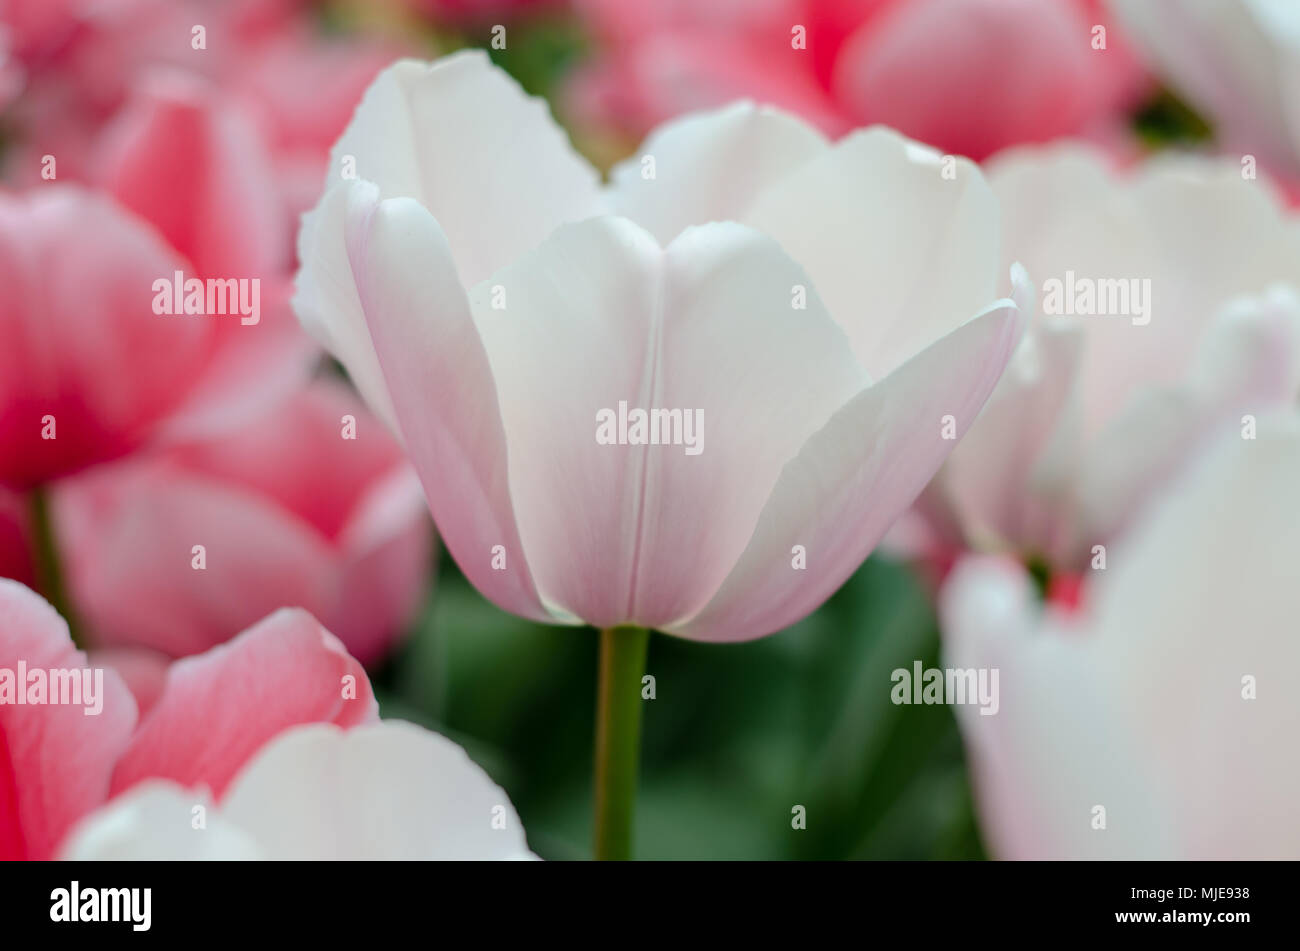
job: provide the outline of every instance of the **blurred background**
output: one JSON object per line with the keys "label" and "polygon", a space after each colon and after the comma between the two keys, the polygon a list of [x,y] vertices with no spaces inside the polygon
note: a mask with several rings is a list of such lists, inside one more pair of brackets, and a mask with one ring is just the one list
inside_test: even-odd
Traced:
{"label": "blurred background", "polygon": [[[188,74],[243,123],[274,177],[275,233],[291,276],[295,219],[319,197],[329,150],[373,74],[399,55],[431,58],[468,46],[482,47],[530,92],[547,98],[578,148],[603,169],[631,154],[646,130],[678,114],[748,96],[799,112],[831,135],[881,121],[942,149],[982,160],[1009,145],[1068,137],[1088,139],[1124,164],[1160,147],[1224,147],[1208,114],[1137,51],[1101,0],[538,0],[377,0],[373,2],[0,0],[0,183],[10,192],[40,185],[43,156],[57,155],[60,179],[123,195],[101,180],[106,154],[129,134],[129,120],[157,71]],[[713,647],[655,634],[648,655],[657,698],[646,704],[636,854],[645,859],[970,859],[983,857],[958,730],[948,707],[892,705],[888,689],[891,670],[940,660],[931,572],[878,553],[818,612],[785,632],[751,643]],[[84,642],[180,656],[232,636],[276,603],[307,603],[369,665],[383,715],[412,720],[453,737],[509,791],[537,853],[550,860],[590,855],[592,742],[597,643],[593,630],[538,626],[497,611],[465,581],[450,558],[408,533],[398,550],[404,567],[359,578],[346,569],[279,590],[269,562],[249,618],[230,607],[244,597],[246,578],[168,610],[166,630],[130,643],[144,625],[103,602],[148,590],[149,581],[124,579],[131,568],[148,575],[146,516],[119,514],[158,505],[158,486],[138,470],[153,463],[192,476],[209,491],[215,481],[274,499],[279,515],[256,508],[249,525],[279,517],[312,526],[332,545],[345,533],[312,508],[321,497],[320,470],[284,461],[268,448],[236,473],[188,455],[111,460],[58,476],[55,543],[118,565],[112,584],[96,578],[94,565],[74,569],[69,598]],[[0,493],[0,573],[27,581],[37,577],[35,529],[18,494]],[[366,607],[384,601],[382,630],[343,616],[331,624],[329,606],[363,586]],[[389,461],[338,481],[332,503],[346,508]],[[1285,185],[1294,161],[1284,141],[1260,159]],[[341,377],[337,366],[311,353],[309,376]],[[793,807],[806,807],[807,829],[792,829]],[[1089,43],[1096,25],[1106,26],[1104,51]],[[203,51],[192,46],[196,23],[206,27]],[[169,632],[184,627],[189,639],[169,642]]]}

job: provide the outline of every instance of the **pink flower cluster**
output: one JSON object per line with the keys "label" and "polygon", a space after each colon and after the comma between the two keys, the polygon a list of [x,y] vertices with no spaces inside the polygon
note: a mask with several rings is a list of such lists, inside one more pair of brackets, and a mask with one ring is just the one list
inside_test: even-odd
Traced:
{"label": "pink flower cluster", "polygon": [[[0,576],[11,578],[0,591],[0,669],[100,670],[105,688],[98,715],[56,704],[15,705],[25,685],[0,682],[0,858],[51,858],[76,820],[144,780],[165,780],[217,796],[263,744],[297,723],[376,723],[378,712],[363,667],[385,658],[408,625],[427,588],[434,539],[419,485],[396,439],[323,364],[289,309],[297,216],[318,193],[332,144],[375,74],[409,45],[380,35],[326,36],[309,4],[292,0],[219,4],[171,0],[5,0],[0,5],[0,342]],[[56,598],[95,652],[89,659],[75,649],[59,616],[19,581]],[[61,590],[52,589],[42,559],[50,554],[61,564]]]}
{"label": "pink flower cluster", "polygon": [[1008,145],[1085,134],[1105,139],[1115,137],[1120,114],[1140,97],[1147,85],[1145,73],[1101,0],[724,0],[706,3],[684,0],[632,4],[621,0],[576,0],[600,42],[602,55],[574,78],[569,103],[579,120],[616,123],[637,137],[673,115],[746,97],[794,111],[835,136],[860,125],[885,124],[942,150],[981,159]]}

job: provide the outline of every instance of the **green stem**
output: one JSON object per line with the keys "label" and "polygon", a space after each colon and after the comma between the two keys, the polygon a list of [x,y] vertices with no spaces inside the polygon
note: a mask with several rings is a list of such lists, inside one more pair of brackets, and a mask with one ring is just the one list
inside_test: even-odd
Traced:
{"label": "green stem", "polygon": [[645,668],[649,630],[636,627],[619,627],[601,631],[601,643],[595,743],[595,818],[594,857],[598,860],[626,860],[632,857],[633,822],[640,746],[641,705],[641,681]]}
{"label": "green stem", "polygon": [[68,594],[58,552],[56,536],[54,529],[48,489],[38,485],[30,494],[30,518],[34,549],[33,554],[36,584],[39,591],[67,622],[73,641],[79,648],[84,646],[78,635],[79,631]]}

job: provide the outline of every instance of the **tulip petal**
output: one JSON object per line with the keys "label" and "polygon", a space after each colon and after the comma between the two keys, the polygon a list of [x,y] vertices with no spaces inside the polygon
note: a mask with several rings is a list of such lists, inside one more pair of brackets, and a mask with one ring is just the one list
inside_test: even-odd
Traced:
{"label": "tulip petal", "polygon": [[[992,550],[1009,547],[1046,556],[1065,544],[1069,526],[1063,514],[1069,507],[1066,497],[1078,478],[1077,441],[1065,438],[1074,422],[1070,401],[1074,391],[1083,343],[1082,327],[1067,318],[1034,316],[1006,371],[981,414],[921,497],[931,515],[942,515],[941,528],[961,524],[967,543]],[[1015,299],[1026,315],[1034,311],[1033,288],[1022,284],[1025,294]]]}
{"label": "tulip petal", "polygon": [[[103,669],[101,713],[88,716],[89,706],[68,704],[18,704],[16,693],[0,702],[0,860],[49,859],[72,824],[107,798],[114,763],[127,745],[137,717],[136,703],[116,672]],[[84,655],[75,649],[65,622],[41,597],[16,582],[0,578],[0,668],[12,681],[8,690],[27,692],[28,682],[17,683],[19,661],[24,663],[29,675],[35,670],[80,671],[88,666]]]}
{"label": "tulip petal", "polygon": [[[1300,287],[1300,225],[1289,219],[1265,183],[1243,179],[1237,163],[1217,163],[1183,157],[1155,158],[1132,176],[1116,177],[1094,151],[1076,146],[1059,146],[1044,150],[1016,150],[990,166],[989,180],[1003,208],[1003,242],[1008,258],[1021,261],[1043,290],[1044,307],[1069,315],[1081,313],[1085,339],[1078,383],[1083,438],[1094,439],[1142,386],[1177,386],[1184,378],[1203,337],[1225,305],[1242,294],[1258,294],[1281,280]],[[1102,292],[1102,281],[1113,282],[1117,293]]]}
{"label": "tulip petal", "polygon": [[286,728],[304,723],[329,722],[348,727],[377,720],[377,706],[364,670],[346,652],[341,643],[304,611],[283,608],[228,642],[201,655],[176,661],[169,670],[163,694],[141,723],[113,775],[114,794],[148,778],[169,779],[188,787],[205,786],[219,797],[235,774],[266,742]]}
{"label": "tulip petal", "polygon": [[964,159],[946,158],[887,129],[875,128],[852,133],[758,195],[753,205],[740,220],[775,238],[807,271],[834,318],[844,326],[858,359],[876,379],[882,378],[929,343],[953,329],[996,297],[999,261],[998,208],[977,166]]}
{"label": "tulip petal", "polygon": [[[1110,693],[1103,694],[1086,631],[1077,623],[1038,608],[1028,575],[1017,563],[982,556],[960,561],[939,596],[945,665],[955,669],[998,670],[998,712],[983,716],[977,706],[958,705],[955,710],[968,752],[982,828],[993,854],[1000,859],[1100,859],[1125,854],[1130,858],[1169,857],[1156,799],[1142,781],[1142,764],[1128,735],[1132,725],[1113,715]],[[1098,805],[1105,809],[1105,831],[1092,828]],[[1104,750],[1105,769],[1086,753]]]}
{"label": "tulip petal", "polygon": [[160,70],[147,76],[126,107],[106,130],[104,150],[98,161],[101,185],[121,203],[152,223],[204,278],[267,278],[288,266],[289,221],[276,190],[271,159],[250,119],[228,104],[217,89],[190,74],[174,70]]}
{"label": "tulip petal", "polygon": [[233,433],[175,449],[169,456],[190,472],[210,476],[232,486],[242,486],[294,513],[330,540],[338,540],[353,512],[353,506],[368,489],[403,465],[401,449],[342,381],[323,377],[276,404],[265,407],[262,415]]}
{"label": "tulip petal", "polygon": [[442,230],[431,214],[411,198],[378,201],[374,188],[355,189],[347,237],[364,313],[396,410],[409,455],[420,477],[438,529],[465,576],[487,597],[503,609],[537,620],[553,620],[540,601],[521,545],[507,475],[506,440],[491,370]]}
{"label": "tulip petal", "polygon": [[250,834],[270,859],[290,860],[442,859],[446,860],[529,859],[522,823],[506,795],[457,744],[438,734],[401,721],[393,720],[344,732],[326,724],[290,730],[264,748],[232,784],[221,805],[223,816]]}
{"label": "tulip petal", "polygon": [[[101,645],[148,647],[175,658],[199,653],[223,642],[286,603],[326,616],[338,595],[335,556],[326,539],[269,500],[219,480],[191,473],[173,464],[150,465],[147,461],[98,470],[63,485],[55,499],[59,537],[66,551],[70,587]],[[202,569],[196,570],[194,547],[202,545]]]}
{"label": "tulip petal", "polygon": [[60,859],[76,861],[240,861],[261,859],[266,857],[248,834],[223,816],[202,790],[191,791],[170,781],[148,780],[139,784],[84,820],[70,836],[61,851]]}
{"label": "tulip petal", "polygon": [[304,214],[298,242],[298,251],[301,265],[295,280],[293,307],[304,329],[311,337],[345,366],[349,377],[370,407],[396,433],[399,428],[396,414],[366,323],[347,251],[345,237],[348,208],[358,201],[370,200],[375,187],[367,182],[351,182],[330,189],[315,209]]}
{"label": "tulip petal", "polygon": [[368,667],[382,659],[407,631],[422,601],[431,595],[434,582],[431,577],[436,547],[435,534],[419,477],[411,466],[402,466],[367,491],[345,529],[341,549],[344,556],[339,570],[347,588],[336,599],[328,624],[358,661]]}
{"label": "tulip petal", "polygon": [[1088,35],[1100,11],[1088,16],[1079,0],[1043,3],[1036,0],[926,0],[895,4],[875,22],[869,22],[842,43],[830,85],[838,103],[860,123],[882,123],[949,152],[981,160],[1002,147],[1021,141],[1044,141],[1077,133],[1125,107],[1132,91],[1134,69],[1124,56],[1119,37],[1102,53],[1089,46]]}
{"label": "tulip petal", "polygon": [[133,695],[141,719],[146,715],[163,692],[170,660],[164,655],[146,648],[94,648],[89,655],[91,664],[113,669]]}
{"label": "tulip petal", "polygon": [[[212,324],[186,316],[165,316],[153,313],[154,281],[169,280],[182,263],[152,229],[108,199],[77,186],[53,185],[16,198],[0,196],[0,340],[0,479],[21,488],[118,456],[138,446],[177,408],[210,358],[214,331]],[[50,422],[55,426],[54,438],[41,437]]]}
{"label": "tulip petal", "polygon": [[[1003,858],[1248,859],[1294,858],[1300,851],[1300,838],[1291,819],[1300,784],[1293,747],[1300,674],[1300,641],[1292,632],[1300,601],[1293,570],[1300,539],[1295,487],[1300,484],[1300,420],[1293,408],[1261,420],[1256,441],[1227,433],[1111,551],[1106,571],[1093,574],[1083,614],[1066,619],[1048,611],[1034,618],[1023,573],[979,561],[957,567],[940,601],[948,662],[1001,668],[1002,702],[996,717],[961,710],[961,722],[980,785],[979,804],[992,851]],[[1105,832],[1090,825],[1098,806],[1105,807]]]}
{"label": "tulip petal", "polygon": [[414,197],[436,218],[451,247],[457,269],[470,286],[539,243],[558,225],[603,211],[598,172],[573,149],[541,98],[529,97],[507,73],[492,64],[484,52],[470,49],[430,63],[403,59],[382,73],[367,91],[349,127],[333,150],[332,174],[340,173],[345,155],[355,157],[356,178],[377,184],[382,198]]}
{"label": "tulip petal", "polygon": [[[887,377],[859,393],[814,434],[782,472],[745,551],[718,592],[700,614],[668,632],[704,641],[737,641],[755,638],[787,626],[815,609],[847,579],[935,473],[956,442],[943,437],[944,417],[951,414],[958,439],[969,427],[1000,378],[1022,330],[1022,313],[1012,301],[1000,301],[935,343]],[[799,570],[791,558],[797,545],[804,547],[807,568]]]}
{"label": "tulip petal", "polygon": [[347,131],[334,147],[326,194],[315,210],[304,217],[299,239],[300,269],[295,307],[306,330],[346,366],[373,407],[392,423],[394,419],[368,337],[344,243],[349,184],[341,175],[375,184],[382,198],[412,197],[437,219],[467,287],[540,242],[559,224],[598,213],[603,206],[597,172],[572,149],[542,100],[527,97],[513,79],[493,65],[481,51],[465,51],[428,64],[404,59],[380,74],[365,95]]}
{"label": "tulip petal", "polygon": [[1278,407],[1294,404],[1300,394],[1300,301],[1291,289],[1279,286],[1263,297],[1237,299],[1228,305],[1203,336],[1188,378],[1173,387],[1143,388],[1100,433],[1079,466],[1079,525],[1073,555],[1080,563],[1092,545],[1113,540],[1200,449],[1226,434],[1241,434],[1247,416],[1257,418]]}
{"label": "tulip petal", "polygon": [[[199,652],[224,641],[286,603],[309,610],[364,664],[377,659],[403,630],[427,585],[432,530],[419,480],[386,429],[341,381],[324,378],[264,411],[260,419],[223,436],[95,470],[59,484],[54,510],[67,573],[81,615],[97,644],[148,645],[175,657]],[[203,565],[194,564],[196,545],[203,546]]]}
{"label": "tulip petal", "polygon": [[774,108],[743,101],[713,111],[696,113],[672,121],[653,131],[635,155],[612,169],[609,197],[612,212],[635,220],[665,246],[686,227],[711,221],[740,220],[756,198],[768,186],[829,148],[825,136],[793,115]]}
{"label": "tulip petal", "polygon": [[[528,562],[545,597],[590,624],[664,626],[700,610],[735,563],[782,468],[812,432],[867,382],[841,330],[823,309],[805,275],[771,239],[735,223],[715,223],[685,230],[666,250],[628,218],[606,217],[564,227],[534,252],[473,289],[470,299],[497,383],[509,452],[510,482]],[[654,446],[648,416],[642,445],[616,433],[621,402],[631,412],[680,411],[681,428],[665,427]]]}
{"label": "tulip petal", "polygon": [[226,433],[255,416],[265,407],[286,398],[306,384],[321,355],[316,343],[302,331],[289,304],[291,286],[287,277],[276,276],[261,280],[256,324],[253,316],[218,316],[212,356],[184,399],[160,429],[160,440],[170,443],[188,442]]}
{"label": "tulip petal", "polygon": [[[1300,764],[1293,752],[1300,685],[1300,641],[1294,627],[1300,604],[1294,569],[1300,546],[1300,518],[1296,517],[1296,487],[1300,485],[1300,415],[1290,409],[1261,419],[1255,441],[1230,432],[1188,472],[1184,484],[1135,528],[1127,543],[1112,552],[1107,571],[1097,584],[1092,640],[1099,680],[1106,687],[1106,700],[1149,772],[1165,821],[1180,832],[1180,851],[1173,858],[1294,858],[1300,855],[1300,832],[1292,818],[1300,788]],[[1259,684],[1254,699],[1246,699],[1245,675]]]}

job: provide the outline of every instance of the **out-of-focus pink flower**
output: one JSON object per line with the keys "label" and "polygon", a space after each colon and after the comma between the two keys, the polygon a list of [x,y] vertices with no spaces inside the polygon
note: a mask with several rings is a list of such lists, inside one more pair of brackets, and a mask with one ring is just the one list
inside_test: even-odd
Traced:
{"label": "out-of-focus pink flower", "polygon": [[249,117],[210,82],[178,70],[157,70],[142,77],[129,102],[107,126],[96,150],[94,183],[155,226],[201,277],[282,277],[291,260],[290,221],[276,190],[271,156]]}
{"label": "out-of-focus pink flower", "polygon": [[0,705],[0,860],[49,859],[74,821],[106,801],[115,763],[129,745],[137,710],[129,692],[114,672],[105,670],[96,702],[102,705],[100,714],[87,717],[84,706],[17,704],[15,691],[28,685],[16,683],[20,664],[37,670],[63,669],[77,671],[85,667],[85,657],[75,649],[62,620],[41,598],[16,582],[0,579],[0,690],[8,691]]}
{"label": "out-of-focus pink flower", "polygon": [[[226,645],[171,665],[160,696],[146,717],[138,717],[136,702],[118,674],[110,669],[91,670],[69,638],[66,624],[43,599],[16,582],[0,579],[0,690],[24,691],[24,704],[9,695],[0,706],[0,859],[50,859],[73,824],[117,794],[146,779],[163,779],[220,792],[266,742],[292,726],[328,722],[345,728],[377,721],[377,707],[363,668],[346,653],[341,644],[304,611],[282,610],[258,623]],[[41,670],[47,688],[41,702],[34,702],[32,671]],[[90,693],[70,693],[73,679],[81,690],[89,673]],[[55,680],[66,685],[56,704]],[[20,668],[27,674],[27,682],[16,682]]]}
{"label": "out-of-focus pink flower", "polygon": [[109,793],[115,795],[146,779],[165,779],[189,786],[203,785],[219,796],[248,760],[266,743],[287,728],[308,723],[330,723],[345,728],[378,721],[378,708],[363,668],[334,636],[301,609],[280,609],[224,644],[205,653],[176,661],[169,667],[161,695],[133,731],[129,745],[115,763]]}
{"label": "out-of-focus pink flower", "polygon": [[362,93],[382,69],[405,53],[405,48],[391,41],[351,38],[345,40],[319,36],[305,26],[278,30],[247,49],[240,64],[228,81],[228,91],[240,101],[258,124],[259,131],[273,158],[279,194],[294,219],[313,205],[325,176],[330,148],[343,132]]}
{"label": "out-of-focus pink flower", "polygon": [[[291,251],[288,217],[276,194],[270,161],[249,122],[201,81],[175,72],[153,74],[129,107],[113,120],[96,150],[95,181],[119,203],[74,187],[45,182],[23,197],[0,198],[0,241],[7,296],[0,309],[6,347],[0,361],[0,481],[23,488],[125,454],[153,438],[205,435],[226,427],[302,383],[315,350],[295,324],[287,305]],[[200,298],[205,312],[213,300],[215,313],[156,313],[159,279],[174,291],[162,294],[168,311],[191,281],[216,281],[219,295],[207,284]]]}
{"label": "out-of-focus pink flower", "polygon": [[[301,606],[317,617],[365,664],[380,658],[399,635],[417,607],[428,574],[432,532],[419,483],[392,437],[342,384],[320,381],[227,436],[150,454],[92,472],[61,485],[55,500],[56,525],[74,602],[96,645],[144,646],[174,657],[197,653],[226,640],[269,612],[284,605]],[[203,546],[203,570],[193,568],[197,545]]]}
{"label": "out-of-focus pink flower", "polygon": [[0,578],[10,578],[32,586],[35,578],[28,512],[23,497],[19,494],[0,486]]}
{"label": "out-of-focus pink flower", "polygon": [[1070,146],[1008,152],[989,167],[989,180],[1002,205],[1005,259],[1022,261],[1040,287],[1040,307],[1004,378],[975,424],[918,503],[942,558],[968,547],[1043,558],[1054,571],[1086,571],[1097,560],[1096,546],[1110,543],[1205,443],[1223,432],[1240,432],[1257,416],[1300,396],[1300,223],[1288,216],[1267,182],[1244,180],[1236,164],[1175,157],[1157,159],[1133,173],[1115,173],[1094,152]]}
{"label": "out-of-focus pink flower", "polygon": [[[710,107],[743,95],[796,111],[832,135],[863,124],[882,123],[944,151],[980,159],[1008,145],[1074,135],[1104,135],[1110,123],[1142,93],[1146,78],[1099,0],[730,0],[718,4],[676,0],[653,4],[631,4],[615,0],[580,0],[579,4],[604,49],[575,79],[569,102],[578,122],[612,123],[635,135],[685,110]],[[1100,46],[1096,27],[1105,28],[1105,49]]]}
{"label": "out-of-focus pink flower", "polygon": [[135,699],[140,719],[145,717],[161,697],[166,684],[171,658],[151,649],[128,647],[93,648],[88,654],[90,666],[111,668],[118,674]]}
{"label": "out-of-focus pink flower", "polygon": [[248,112],[257,124],[262,149],[270,148],[282,200],[296,217],[319,187],[327,151],[344,127],[357,96],[374,75],[404,49],[398,42],[366,36],[328,37],[314,29],[308,4],[295,0],[241,0],[216,4],[191,0],[101,0],[48,4],[48,11],[38,18],[23,8],[39,4],[16,2],[8,13],[0,0],[0,24],[12,19],[11,29],[20,39],[13,59],[28,73],[28,81],[8,123],[18,137],[4,170],[11,181],[29,184],[39,176],[41,156],[52,154],[59,159],[61,180],[91,178],[95,175],[94,146],[102,127],[128,103],[149,74],[161,68],[214,82],[232,105]]}
{"label": "out-of-focus pink flower", "polygon": [[1290,0],[1109,0],[1131,37],[1157,73],[1212,121],[1218,145],[1240,155],[1250,154],[1274,173],[1289,180],[1293,189],[1300,188],[1300,5]]}
{"label": "out-of-focus pink flower", "polygon": [[53,186],[19,197],[0,196],[0,283],[5,289],[0,307],[0,461],[0,481],[21,489],[133,451],[176,412],[209,368],[214,349],[215,321],[206,318],[164,317],[152,313],[153,282],[185,267],[183,260],[150,228],[105,197],[70,186]]}
{"label": "out-of-focus pink flower", "polygon": [[[42,157],[56,156],[60,181],[82,181],[94,171],[93,145],[100,128],[121,106],[135,82],[148,70],[164,65],[213,77],[219,75],[233,45],[225,27],[231,15],[224,5],[201,5],[208,12],[196,15],[194,4],[163,0],[0,0],[0,23],[6,24],[14,41],[14,54],[26,73],[25,89],[6,118],[12,138],[4,162],[5,179],[20,186],[40,182]],[[191,30],[202,25],[209,49],[193,50]]]}
{"label": "out-of-focus pink flower", "polygon": [[212,352],[208,371],[167,426],[167,436],[201,436],[217,432],[294,390],[302,383],[317,351],[296,326],[289,306],[292,219],[277,186],[272,159],[249,117],[208,82],[177,71],[158,71],[143,79],[130,102],[107,126],[97,146],[94,182],[157,228],[186,260],[185,277],[206,280],[259,282],[260,313],[254,318],[241,315],[154,319],[202,320],[213,324]]}
{"label": "out-of-focus pink flower", "polygon": [[513,860],[536,858],[527,848],[523,827],[507,796],[453,741],[412,724],[392,720],[344,731],[332,725],[313,724],[285,730],[252,758],[214,805],[207,806],[205,831],[194,835],[190,821],[196,803],[208,801],[207,791],[168,781],[145,781],[84,821],[70,836],[60,857],[77,860],[271,859],[276,860]]}
{"label": "out-of-focus pink flower", "polygon": [[755,59],[736,49],[715,49],[711,39],[691,34],[667,34],[638,43],[623,56],[586,67],[577,73],[568,95],[569,111],[581,122],[592,120],[611,123],[629,132],[650,129],[680,115],[747,97],[798,114],[832,135],[842,134],[853,126],[809,75],[786,60]]}
{"label": "out-of-focus pink flower", "polygon": [[983,716],[977,706],[956,705],[972,769],[984,838],[994,856],[1005,859],[1295,859],[1300,857],[1300,830],[1293,817],[1300,790],[1300,762],[1295,753],[1295,726],[1300,717],[1300,639],[1294,635],[1300,597],[1294,570],[1300,555],[1300,421],[1293,412],[1261,420],[1256,441],[1230,434],[1158,502],[1115,550],[1106,571],[1090,572],[1080,612],[1071,613],[1039,604],[1029,577],[1017,563],[977,557],[958,564],[941,597],[945,665],[960,670],[998,670],[997,713]]}
{"label": "out-of-focus pink flower", "polygon": [[[544,108],[477,52],[432,63],[399,62],[372,85],[335,153],[355,156],[358,181],[339,181],[304,220],[296,307],[306,327],[342,360],[373,405],[397,420],[444,539],[468,578],[501,607],[532,618],[610,626],[630,622],[704,640],[741,640],[773,632],[805,616],[844,581],[933,474],[954,443],[941,435],[947,413],[962,432],[993,387],[1023,327],[1017,303],[997,299],[996,206],[976,166],[943,158],[884,129],[866,130],[831,146],[818,131],[787,114],[746,104],[683,119],[658,131],[603,191],[596,171],[575,154]],[[670,427],[656,445],[610,430],[612,415],[636,409]]]}
{"label": "out-of-focus pink flower", "polygon": [[4,25],[0,22],[0,115],[19,94],[25,81],[20,64],[11,56],[9,45],[9,37]]}

